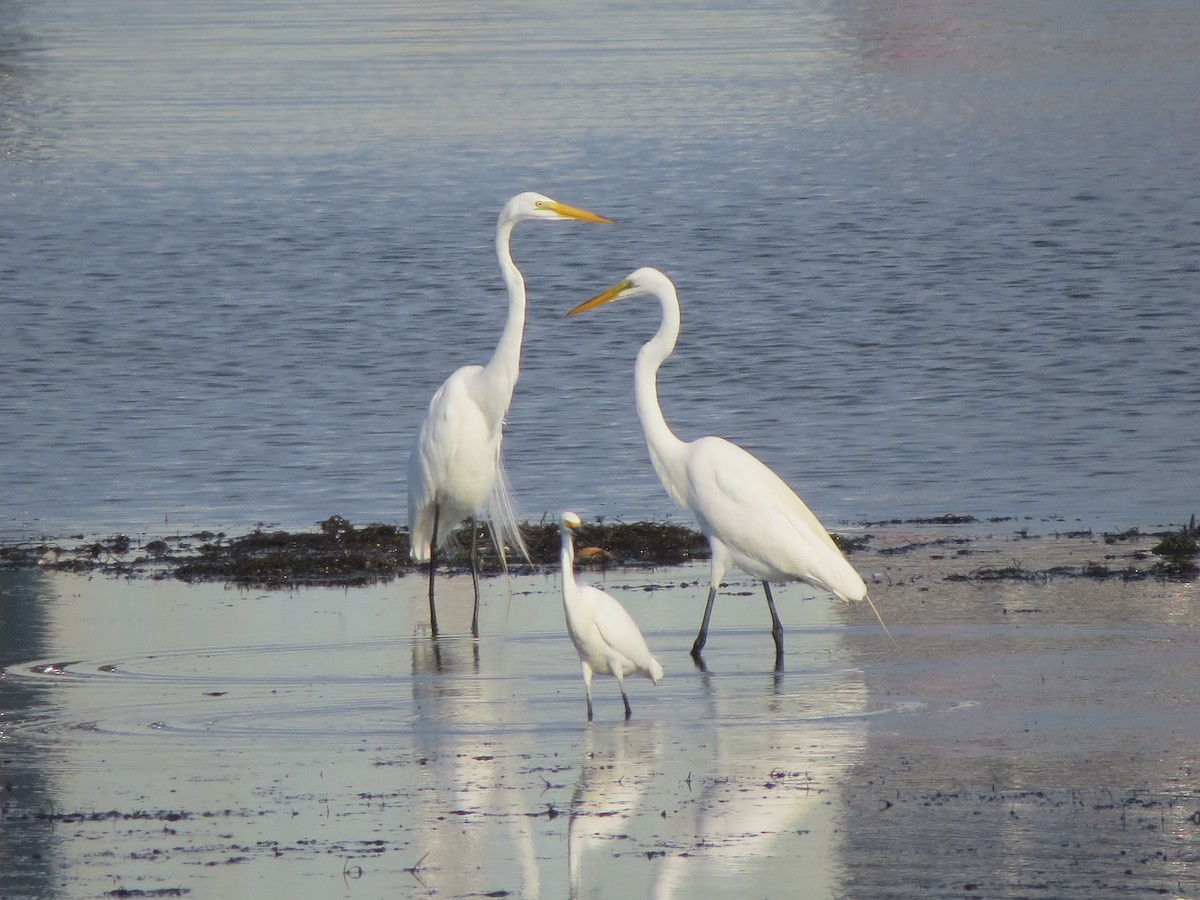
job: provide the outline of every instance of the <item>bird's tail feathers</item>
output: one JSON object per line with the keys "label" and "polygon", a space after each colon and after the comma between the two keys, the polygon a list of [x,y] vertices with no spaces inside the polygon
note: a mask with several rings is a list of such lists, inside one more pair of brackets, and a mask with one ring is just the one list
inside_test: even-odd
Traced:
{"label": "bird's tail feathers", "polygon": [[657,684],[664,676],[664,671],[662,666],[657,659],[652,656],[650,659],[650,666],[649,670],[652,683]]}
{"label": "bird's tail feathers", "polygon": [[530,555],[517,522],[514,510],[512,492],[501,460],[497,459],[496,479],[489,507],[489,525],[506,575],[508,570],[505,548],[510,547],[516,549],[527,563],[531,563]]}

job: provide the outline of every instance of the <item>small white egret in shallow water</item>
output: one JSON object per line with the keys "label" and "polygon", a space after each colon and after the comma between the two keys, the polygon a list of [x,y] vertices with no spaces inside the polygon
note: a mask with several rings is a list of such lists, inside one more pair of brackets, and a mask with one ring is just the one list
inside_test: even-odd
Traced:
{"label": "small white egret in shallow water", "polygon": [[571,530],[583,524],[575,512],[563,512],[560,523],[561,535],[562,591],[567,629],[581,661],[587,701],[587,717],[589,721],[593,718],[591,687],[593,673],[615,675],[623,698],[626,718],[630,718],[631,710],[623,682],[625,675],[642,675],[656,684],[664,675],[662,666],[651,653],[639,628],[625,608],[615,598],[590,585],[576,583],[574,572],[574,547]]}
{"label": "small white egret in shallow water", "polygon": [[734,566],[762,581],[771,618],[777,665],[783,664],[783,631],[770,588],[770,582],[803,581],[847,601],[866,600],[879,618],[864,583],[814,514],[778,475],[749,452],[723,438],[707,436],[687,443],[674,435],[664,417],[657,393],[657,372],[676,347],[682,314],[675,286],[666,275],[654,268],[640,268],[615,286],[569,311],[572,316],[620,299],[649,294],[659,299],[663,316],[657,334],[638,351],[635,367],[636,406],[654,468],[672,500],[691,509],[711,547],[710,588],[701,627],[691,651],[697,661],[704,646],[718,588],[726,573]]}
{"label": "small white egret in shallow water", "polygon": [[472,536],[471,562],[475,597],[472,633],[478,635],[479,592],[475,543],[475,516],[486,511],[502,562],[506,542],[529,558],[516,521],[501,456],[503,425],[519,375],[526,306],[525,282],[510,253],[510,238],[516,223],[529,220],[576,220],[612,224],[609,218],[567,205],[535,192],[524,192],[510,199],[499,215],[495,241],[496,252],[508,293],[508,314],[501,337],[488,365],[466,365],[450,375],[433,396],[409,457],[407,486],[411,557],[416,561],[429,563],[430,626],[435,637],[438,631],[433,587],[437,552],[457,522],[470,515]]}

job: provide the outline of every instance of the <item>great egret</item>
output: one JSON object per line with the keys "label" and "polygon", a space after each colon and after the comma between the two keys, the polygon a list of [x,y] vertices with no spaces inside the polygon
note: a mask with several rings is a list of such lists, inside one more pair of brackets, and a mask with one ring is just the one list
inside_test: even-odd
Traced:
{"label": "great egret", "polygon": [[537,192],[525,192],[510,198],[499,215],[495,239],[496,253],[508,292],[508,316],[496,350],[486,366],[470,365],[455,370],[434,394],[409,457],[407,486],[411,555],[415,562],[429,562],[430,626],[435,637],[438,631],[433,587],[437,552],[454,526],[466,516],[472,517],[472,573],[475,593],[472,633],[478,635],[479,592],[476,569],[474,516],[486,510],[502,560],[505,542],[515,545],[527,559],[528,554],[516,523],[501,458],[502,427],[518,377],[526,307],[525,282],[510,253],[510,238],[515,225],[526,220],[576,220],[611,224],[612,220],[592,212],[563,204]]}
{"label": "great egret", "polygon": [[770,582],[803,581],[848,601],[870,600],[864,583],[813,513],[778,475],[749,452],[725,439],[708,435],[687,443],[677,437],[666,422],[657,396],[657,371],[675,349],[682,317],[675,285],[660,270],[640,267],[619,284],[569,311],[570,317],[620,299],[646,294],[658,297],[663,315],[658,331],[638,352],[635,367],[636,407],[654,467],[667,492],[677,504],[691,508],[711,546],[711,582],[702,623],[691,652],[697,660],[704,645],[718,588],[729,569],[735,566],[762,581],[771,617],[777,666],[783,661],[783,631],[770,588]]}
{"label": "great egret", "polygon": [[614,598],[593,586],[577,584],[574,573],[574,548],[571,529],[580,527],[582,523],[578,515],[570,511],[562,513],[561,522],[562,593],[567,629],[581,661],[587,700],[587,717],[589,721],[593,718],[591,687],[593,673],[610,674],[616,677],[623,698],[626,719],[632,715],[623,682],[625,675],[639,674],[657,684],[664,674],[662,666],[652,655],[639,628],[625,608]]}

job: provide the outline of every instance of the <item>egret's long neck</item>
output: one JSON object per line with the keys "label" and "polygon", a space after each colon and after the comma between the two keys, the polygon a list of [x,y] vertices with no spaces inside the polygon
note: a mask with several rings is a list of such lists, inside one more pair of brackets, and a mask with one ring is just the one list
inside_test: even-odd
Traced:
{"label": "egret's long neck", "polygon": [[684,484],[685,443],[674,434],[665,420],[657,393],[657,371],[674,350],[680,330],[680,308],[677,294],[672,286],[666,285],[656,292],[661,304],[662,319],[659,329],[651,340],[644,344],[637,356],[635,367],[635,390],[637,410],[654,466],[668,492],[681,506],[687,500],[676,486]]}
{"label": "egret's long neck", "polygon": [[572,536],[570,531],[567,527],[561,526],[561,549],[560,556],[564,574],[564,578],[574,578],[573,569],[575,555]]}
{"label": "egret's long neck", "polygon": [[499,341],[493,355],[486,368],[493,377],[487,380],[498,391],[503,391],[503,408],[507,408],[519,376],[521,351],[526,311],[526,294],[523,276],[513,261],[510,250],[510,237],[515,223],[505,221],[498,224],[496,238],[496,253],[508,292],[509,304],[506,322]]}
{"label": "egret's long neck", "polygon": [[569,617],[572,613],[572,599],[576,594],[574,567],[574,560],[575,556],[572,536],[570,530],[564,525],[560,525],[561,533],[561,547],[560,556],[562,569],[563,587],[562,591],[564,608]]}

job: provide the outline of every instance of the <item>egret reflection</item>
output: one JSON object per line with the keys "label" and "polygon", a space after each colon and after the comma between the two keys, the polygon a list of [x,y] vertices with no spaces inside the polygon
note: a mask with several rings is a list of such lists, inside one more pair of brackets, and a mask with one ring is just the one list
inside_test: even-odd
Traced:
{"label": "egret reflection", "polygon": [[641,813],[643,797],[650,789],[663,748],[663,729],[652,724],[638,727],[594,727],[587,730],[579,773],[571,797],[567,831],[567,858],[569,897],[573,899],[591,895],[583,890],[585,884],[612,878],[612,856],[621,854],[621,844],[628,844],[630,821]]}
{"label": "egret reflection", "polygon": [[573,898],[643,896],[658,898],[776,896],[780,886],[778,861],[787,858],[789,871],[804,870],[813,896],[835,896],[841,874],[836,863],[841,840],[835,821],[844,774],[855,761],[866,738],[861,712],[867,708],[867,688],[855,672],[810,671],[786,676],[773,672],[692,675],[689,723],[642,722],[590,728],[585,736],[567,824],[568,895]]}

